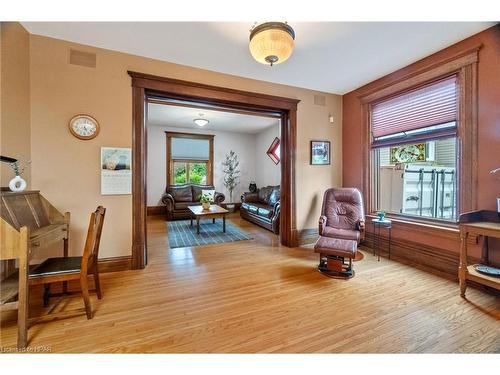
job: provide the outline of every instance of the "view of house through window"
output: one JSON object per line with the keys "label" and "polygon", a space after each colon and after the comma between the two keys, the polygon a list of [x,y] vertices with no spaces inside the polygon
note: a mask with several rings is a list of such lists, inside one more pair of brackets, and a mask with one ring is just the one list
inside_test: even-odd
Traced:
{"label": "view of house through window", "polygon": [[456,220],[457,183],[456,162],[456,137],[433,140],[415,144],[409,144],[378,148],[374,150],[375,156],[374,160],[377,197],[377,210],[439,219]]}
{"label": "view of house through window", "polygon": [[450,76],[403,94],[375,104],[371,108],[372,154],[372,189],[374,208],[379,211],[446,220],[457,220],[458,185],[457,174],[457,130],[458,88],[456,76]]}

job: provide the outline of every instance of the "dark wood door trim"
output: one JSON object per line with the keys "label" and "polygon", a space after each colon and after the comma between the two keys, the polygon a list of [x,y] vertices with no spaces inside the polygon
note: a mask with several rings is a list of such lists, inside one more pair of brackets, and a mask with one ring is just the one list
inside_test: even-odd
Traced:
{"label": "dark wood door trim", "polygon": [[146,196],[146,158],[147,154],[146,129],[146,106],[148,98],[155,97],[186,100],[203,104],[222,105],[236,109],[279,113],[281,117],[281,204],[280,231],[280,241],[282,245],[292,247],[297,245],[295,190],[295,164],[297,139],[297,107],[299,100],[202,84],[129,71],[132,81],[133,117],[133,128],[132,147],[133,159],[132,172],[133,176],[132,189],[132,228],[132,265],[134,269],[144,268],[147,263],[146,232],[146,219],[147,215]]}

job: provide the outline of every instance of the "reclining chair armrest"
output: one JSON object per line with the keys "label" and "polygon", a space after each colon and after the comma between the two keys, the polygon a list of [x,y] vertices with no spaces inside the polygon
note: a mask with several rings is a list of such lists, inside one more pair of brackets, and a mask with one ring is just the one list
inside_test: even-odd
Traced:
{"label": "reclining chair armrest", "polygon": [[215,192],[214,197],[214,203],[220,206],[225,199],[225,195],[223,193]]}
{"label": "reclining chair armrest", "polygon": [[167,211],[172,211],[174,208],[175,201],[172,195],[168,193],[164,193],[161,200],[167,207]]}
{"label": "reclining chair armrest", "polygon": [[358,229],[360,232],[360,241],[364,241],[365,237],[365,220],[363,219],[359,219],[357,225]]}
{"label": "reclining chair armrest", "polygon": [[323,234],[323,232],[326,226],[327,221],[327,217],[323,215],[321,216],[320,217],[318,222],[319,226],[319,230],[318,232],[321,237]]}
{"label": "reclining chair armrest", "polygon": [[241,202],[256,203],[258,203],[259,200],[258,193],[254,193],[246,192],[241,196]]}

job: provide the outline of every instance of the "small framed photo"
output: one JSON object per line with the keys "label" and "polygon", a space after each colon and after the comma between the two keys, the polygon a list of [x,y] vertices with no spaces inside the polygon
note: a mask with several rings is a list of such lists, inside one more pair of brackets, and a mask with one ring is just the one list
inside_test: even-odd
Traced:
{"label": "small framed photo", "polygon": [[313,140],[311,143],[311,154],[310,165],[330,165],[331,162],[330,157],[331,154],[330,149],[330,141],[320,141]]}

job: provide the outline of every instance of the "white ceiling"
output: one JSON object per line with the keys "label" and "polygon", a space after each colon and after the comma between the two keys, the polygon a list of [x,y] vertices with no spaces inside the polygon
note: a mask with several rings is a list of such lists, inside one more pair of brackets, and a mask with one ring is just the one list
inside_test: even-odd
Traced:
{"label": "white ceiling", "polygon": [[350,91],[492,26],[491,22],[306,22],[290,23],[296,32],[296,48],[291,58],[282,64],[271,67],[260,64],[253,60],[248,49],[249,30],[253,24],[237,22],[46,22],[22,22],[28,31],[32,33],[181,64],[245,77],[333,93],[342,94]]}
{"label": "white ceiling", "polygon": [[[165,126],[183,129],[199,129],[215,131],[225,131],[252,134],[256,134],[273,126],[279,124],[279,119],[274,118],[227,112],[168,105],[150,103],[148,106],[148,126]],[[193,120],[200,117],[201,112],[203,118],[209,120],[209,123],[203,127],[194,124]]]}

